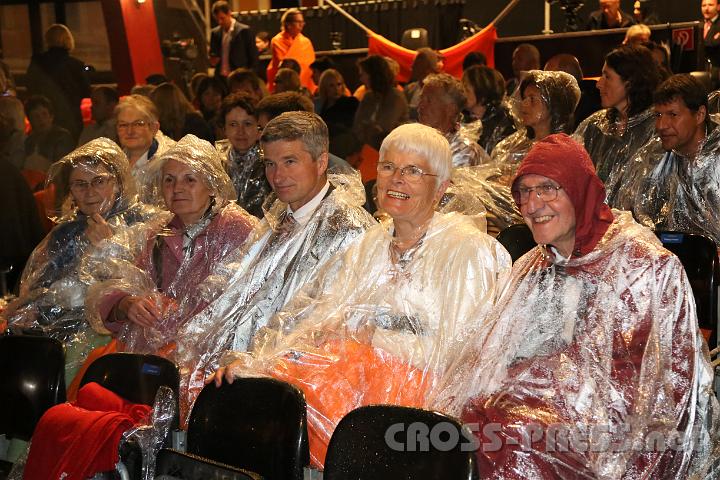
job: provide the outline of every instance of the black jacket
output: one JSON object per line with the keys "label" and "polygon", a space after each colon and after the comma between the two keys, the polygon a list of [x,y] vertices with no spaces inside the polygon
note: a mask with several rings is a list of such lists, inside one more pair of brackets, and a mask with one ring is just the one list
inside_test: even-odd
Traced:
{"label": "black jacket", "polygon": [[[229,58],[229,63],[230,71],[243,67],[252,69],[258,64],[258,54],[255,42],[254,36],[248,26],[235,20],[231,34]],[[210,47],[210,56],[221,58],[216,67],[219,73],[222,61],[222,38],[223,32],[221,26],[217,26],[211,30]]]}
{"label": "black jacket", "polygon": [[[711,62],[713,67],[720,67],[720,21],[717,17],[713,22],[707,34],[704,38],[705,57]],[[703,22],[701,28],[705,27]]]}
{"label": "black jacket", "polygon": [[613,28],[625,28],[635,24],[636,22],[632,16],[620,10],[621,20],[620,25],[613,27],[608,26],[607,22],[603,14],[602,10],[597,10],[591,13],[586,24],[586,30],[599,30]]}

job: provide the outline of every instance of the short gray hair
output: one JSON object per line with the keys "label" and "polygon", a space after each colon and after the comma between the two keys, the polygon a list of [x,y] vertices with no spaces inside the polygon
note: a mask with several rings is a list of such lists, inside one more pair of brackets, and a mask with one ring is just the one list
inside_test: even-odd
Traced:
{"label": "short gray hair", "polygon": [[329,136],[328,129],[324,121],[315,113],[300,111],[284,112],[268,122],[264,129],[260,139],[261,143],[265,144],[281,140],[288,141],[300,140],[303,144],[306,150],[311,156],[313,160],[317,160],[324,153],[329,152]]}
{"label": "short gray hair", "polygon": [[116,119],[122,111],[132,108],[140,112],[145,119],[151,122],[158,122],[159,115],[157,108],[150,98],[139,94],[131,94],[131,95],[121,98],[114,110],[114,115]]}
{"label": "short gray hair", "polygon": [[407,153],[413,153],[425,159],[429,164],[433,172],[437,177],[437,184],[450,179],[452,167],[452,154],[448,140],[436,129],[419,123],[403,124],[395,129],[384,139],[380,148],[380,162],[385,161],[386,154],[391,150]]}
{"label": "short gray hair", "polygon": [[458,111],[461,111],[466,107],[467,99],[461,82],[449,74],[443,73],[438,74],[431,74],[426,77],[423,82],[423,88],[430,86],[435,86],[439,88],[447,102],[453,104],[457,107]]}

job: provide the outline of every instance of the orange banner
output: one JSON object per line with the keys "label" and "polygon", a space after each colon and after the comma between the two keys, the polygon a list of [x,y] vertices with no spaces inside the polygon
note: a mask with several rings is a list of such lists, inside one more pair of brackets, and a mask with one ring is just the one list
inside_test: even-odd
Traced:
{"label": "orange banner", "polygon": [[[462,76],[462,62],[467,54],[474,51],[482,52],[486,56],[488,66],[494,67],[494,47],[497,36],[496,28],[491,23],[481,31],[469,38],[440,52],[444,57],[444,71],[458,78]],[[409,82],[412,63],[416,55],[415,51],[407,49],[388,40],[372,31],[368,33],[368,44],[369,54],[376,54],[390,57],[396,60],[400,66],[400,71],[397,78],[399,82]]]}

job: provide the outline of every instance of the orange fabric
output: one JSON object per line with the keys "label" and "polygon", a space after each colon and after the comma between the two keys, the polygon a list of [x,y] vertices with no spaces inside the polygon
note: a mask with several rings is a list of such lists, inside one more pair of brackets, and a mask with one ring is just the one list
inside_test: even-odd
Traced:
{"label": "orange fabric", "polygon": [[[467,54],[474,51],[479,51],[486,55],[488,66],[494,67],[494,47],[497,35],[494,25],[490,24],[481,31],[460,43],[440,51],[443,56],[444,72],[459,78],[462,74],[462,62]],[[417,53],[394,43],[373,32],[369,32],[368,37],[369,54],[376,54],[391,57],[399,63],[400,71],[396,79],[400,82],[406,82],[410,80],[412,63]]]}
{"label": "orange fabric", "polygon": [[54,208],[55,196],[55,187],[53,183],[48,188],[34,192],[33,196],[34,196],[41,223],[46,233],[47,233],[53,228],[54,224],[48,217],[47,212],[52,212]]}
{"label": "orange fabric", "polygon": [[274,79],[280,64],[284,58],[288,58],[296,60],[301,65],[301,71],[300,76],[301,84],[312,93],[317,88],[312,78],[312,71],[309,66],[315,61],[315,52],[311,41],[301,33],[294,39],[284,32],[280,32],[271,40],[272,58],[267,68],[267,82],[270,92],[274,92]]}
{"label": "orange fabric", "polygon": [[357,167],[360,172],[363,183],[376,179],[377,175],[377,166],[379,159],[379,151],[370,146],[371,145],[364,144],[360,152],[360,159],[359,166]]}
{"label": "orange fabric", "polygon": [[428,374],[409,365],[400,359],[384,351],[353,340],[337,340],[324,343],[317,355],[307,354],[297,359],[290,357],[283,359],[275,365],[272,374],[275,378],[297,385],[304,392],[308,408],[308,429],[311,460],[315,466],[322,468],[330,438],[339,421],[352,410],[361,406],[373,404],[392,404],[406,406],[422,406],[431,380]]}
{"label": "orange fabric", "polygon": [[47,177],[46,173],[41,171],[28,169],[22,169],[21,173],[23,177],[29,186],[31,191],[34,192],[43,186]]}
{"label": "orange fabric", "polygon": [[85,361],[79,369],[76,375],[67,389],[67,402],[75,402],[77,398],[80,382],[88,368],[96,359],[107,354],[114,353],[120,350],[118,346],[119,343],[115,338],[107,344],[96,348],[91,351]]}

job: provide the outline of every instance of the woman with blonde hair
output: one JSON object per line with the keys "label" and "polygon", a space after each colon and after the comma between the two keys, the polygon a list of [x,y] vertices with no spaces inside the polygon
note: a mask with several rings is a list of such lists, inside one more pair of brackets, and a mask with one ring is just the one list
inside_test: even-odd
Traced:
{"label": "woman with blonde hair", "polygon": [[46,51],[33,56],[27,71],[26,82],[29,95],[42,94],[50,99],[54,107],[56,124],[60,125],[69,130],[76,141],[83,127],[82,116],[80,109],[81,99],[91,96],[91,85],[86,73],[84,62],[70,55],[74,49],[75,43],[72,33],[64,24],[52,24],[45,32]]}
{"label": "woman with blonde hair", "polygon": [[169,83],[163,83],[154,89],[150,96],[159,113],[160,129],[167,135],[177,141],[189,133],[212,143],[215,139],[211,129],[200,113],[195,109],[184,94],[176,85]]}

